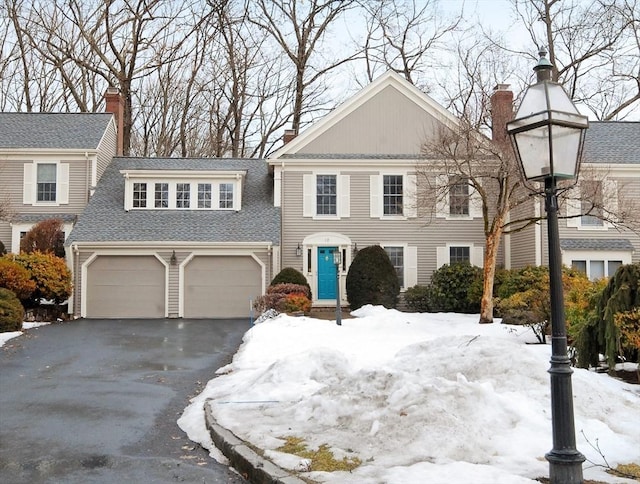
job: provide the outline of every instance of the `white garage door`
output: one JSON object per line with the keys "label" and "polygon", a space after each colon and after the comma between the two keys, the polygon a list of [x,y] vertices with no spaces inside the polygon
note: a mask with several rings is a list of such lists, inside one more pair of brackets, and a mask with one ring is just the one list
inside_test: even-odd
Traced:
{"label": "white garage door", "polygon": [[196,256],[186,265],[184,273],[184,318],[219,318],[248,317],[250,313],[250,300],[255,300],[262,293],[262,273],[260,265],[251,257],[243,256]]}
{"label": "white garage door", "polygon": [[87,317],[92,318],[163,318],[165,314],[165,266],[154,256],[98,256],[87,268]]}

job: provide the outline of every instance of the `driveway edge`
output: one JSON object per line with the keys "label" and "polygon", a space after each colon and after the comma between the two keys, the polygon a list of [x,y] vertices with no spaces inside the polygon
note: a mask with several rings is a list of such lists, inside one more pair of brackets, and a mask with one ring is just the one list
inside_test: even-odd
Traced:
{"label": "driveway edge", "polygon": [[305,481],[293,475],[288,471],[276,465],[258,454],[249,447],[246,442],[239,438],[229,430],[219,425],[211,412],[208,399],[204,404],[205,420],[207,428],[214,443],[230,462],[231,466],[235,468],[253,484],[307,484]]}

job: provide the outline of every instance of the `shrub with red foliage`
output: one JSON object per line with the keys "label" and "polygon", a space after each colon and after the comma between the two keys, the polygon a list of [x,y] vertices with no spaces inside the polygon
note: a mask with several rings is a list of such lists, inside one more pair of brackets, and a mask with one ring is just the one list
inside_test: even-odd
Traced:
{"label": "shrub with red foliage", "polygon": [[63,222],[62,220],[53,218],[42,221],[32,227],[21,240],[20,245],[21,252],[31,253],[35,251],[46,253],[53,253],[59,257],[65,257]]}
{"label": "shrub with red foliage", "polygon": [[28,271],[21,265],[13,261],[10,256],[0,257],[0,287],[5,288],[13,292],[19,300],[27,300],[32,294],[36,288],[36,283],[31,279]]}

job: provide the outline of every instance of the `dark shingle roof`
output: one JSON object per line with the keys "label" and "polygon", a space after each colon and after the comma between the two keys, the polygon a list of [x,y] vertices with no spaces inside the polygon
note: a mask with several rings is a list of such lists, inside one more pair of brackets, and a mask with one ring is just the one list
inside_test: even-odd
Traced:
{"label": "dark shingle roof", "polygon": [[[67,245],[77,242],[106,242],[110,241],[133,242],[149,241],[196,242],[247,242],[270,241],[278,245],[280,236],[280,209],[273,206],[273,181],[268,172],[268,166],[263,159],[202,159],[168,158],[114,158],[101,179],[92,198],[66,241]],[[124,177],[119,171],[124,169],[137,170],[247,170],[242,195],[242,207],[239,212],[229,211],[149,209],[124,211]]]}
{"label": "dark shingle roof", "polygon": [[586,132],[583,158],[583,162],[596,163],[640,164],[640,122],[625,122],[617,121],[603,122],[591,121]]}
{"label": "dark shingle roof", "polygon": [[633,251],[635,246],[627,239],[602,239],[586,238],[584,239],[561,239],[560,242],[561,249],[566,250],[614,250]]}
{"label": "dark shingle roof", "polygon": [[16,215],[12,220],[13,222],[22,223],[36,223],[40,222],[44,220],[53,219],[59,219],[66,223],[74,223],[78,215],[70,213],[22,213]]}
{"label": "dark shingle roof", "polygon": [[96,149],[113,115],[106,113],[11,113],[2,112],[0,116],[0,149]]}

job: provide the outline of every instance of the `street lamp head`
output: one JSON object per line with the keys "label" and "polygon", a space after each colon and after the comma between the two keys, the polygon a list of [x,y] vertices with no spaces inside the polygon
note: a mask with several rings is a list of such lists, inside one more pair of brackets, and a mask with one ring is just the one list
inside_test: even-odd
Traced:
{"label": "street lamp head", "polygon": [[565,179],[573,179],[577,177],[584,141],[585,132],[588,127],[588,117],[581,115],[562,86],[550,79],[553,66],[546,58],[546,51],[541,48],[539,64],[534,68],[537,74],[537,83],[528,88],[512,122],[507,123],[507,131],[511,139],[515,154],[521,167],[525,181],[541,181],[548,178]]}

